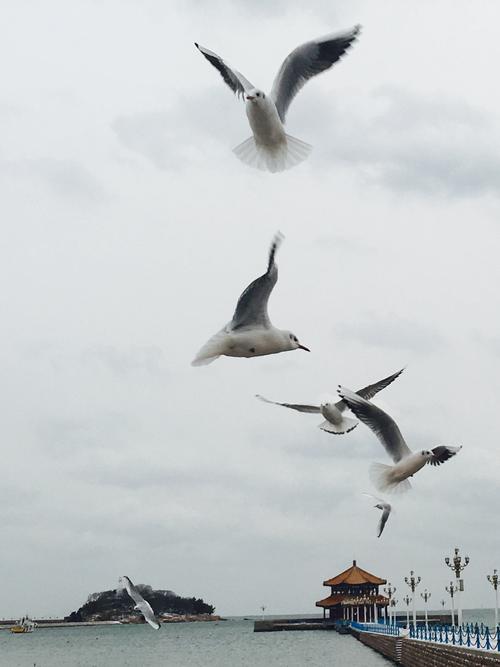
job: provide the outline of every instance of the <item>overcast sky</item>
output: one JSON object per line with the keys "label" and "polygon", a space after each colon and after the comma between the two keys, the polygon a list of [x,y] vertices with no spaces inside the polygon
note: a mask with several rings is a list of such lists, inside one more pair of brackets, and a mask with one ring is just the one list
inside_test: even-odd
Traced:
{"label": "overcast sky", "polygon": [[[357,560],[360,566],[392,581],[401,600],[404,575],[415,569],[438,603],[451,576],[442,559],[457,545],[470,555],[464,606],[491,606],[495,597],[484,576],[500,565],[498,522],[500,354],[498,291],[500,280],[500,96],[491,65],[500,61],[499,2],[470,0],[265,2],[252,0],[177,1],[6,0],[0,22],[0,60],[3,69],[0,97],[0,278],[1,485],[0,616],[66,614],[81,605],[89,593],[114,587],[120,575],[183,595],[202,596],[222,614],[252,614],[264,603],[269,613],[315,612],[314,602],[328,594],[321,584]],[[240,163],[230,150],[250,135],[243,107],[192,44],[195,40],[220,54],[265,91],[283,59],[298,43],[358,24],[364,26],[361,38],[339,65],[309,83],[289,108],[287,131],[315,147],[307,162],[281,175],[256,172]],[[334,393],[338,382],[355,389],[406,366],[406,371],[377,401],[397,419],[411,447],[464,444],[460,454],[440,468],[427,467],[414,478],[412,492],[400,499],[380,541],[374,537],[379,514],[360,492],[372,490],[367,473],[371,461],[390,462],[375,437],[362,425],[344,438],[317,430],[318,419],[257,402],[256,392],[280,401],[311,402]],[[269,305],[274,324],[293,331],[310,349],[250,360],[223,358],[204,368],[189,366],[198,348],[230,318],[241,290],[265,270],[270,240],[278,228],[287,236],[278,254],[279,280]]]}

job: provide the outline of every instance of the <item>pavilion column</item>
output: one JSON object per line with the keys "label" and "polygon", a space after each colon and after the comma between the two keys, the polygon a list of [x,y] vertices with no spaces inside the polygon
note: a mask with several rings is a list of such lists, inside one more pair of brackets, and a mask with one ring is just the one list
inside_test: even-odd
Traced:
{"label": "pavilion column", "polygon": [[378,612],[376,601],[373,606],[374,608],[374,622],[377,623],[378,623],[378,616],[377,612]]}
{"label": "pavilion column", "polygon": [[366,605],[363,605],[363,609],[364,615],[363,613],[364,619],[364,623],[368,622],[367,621],[366,614]]}

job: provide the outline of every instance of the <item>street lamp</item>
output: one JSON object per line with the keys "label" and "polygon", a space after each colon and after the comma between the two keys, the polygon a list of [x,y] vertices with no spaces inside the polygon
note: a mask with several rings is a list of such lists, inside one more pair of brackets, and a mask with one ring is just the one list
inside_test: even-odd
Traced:
{"label": "street lamp", "polygon": [[495,592],[495,629],[499,628],[498,627],[498,586],[499,578],[497,573],[497,569],[494,568],[493,575],[487,575],[487,580],[493,585]]}
{"label": "street lamp", "polygon": [[262,612],[262,619],[263,621],[265,617],[264,615],[265,609],[266,611],[266,606],[264,605],[263,604],[260,608]]}
{"label": "street lamp", "polygon": [[451,581],[449,587],[445,586],[445,589],[449,594],[451,598],[451,607],[452,611],[451,620],[451,625],[454,626],[455,624],[454,600],[454,595],[457,591],[457,587],[452,583]]}
{"label": "street lamp", "polygon": [[397,625],[397,620],[396,613],[395,609],[397,604],[398,604],[398,600],[394,598],[392,598],[390,604],[394,609],[393,613],[392,614],[392,624],[393,626]]}
{"label": "street lamp", "polygon": [[407,617],[407,627],[409,630],[409,624],[410,626],[409,619],[409,605],[411,601],[412,603],[412,598],[410,598],[407,594],[404,598],[403,596],[403,601],[406,605],[407,607],[406,613]]}
{"label": "street lamp", "polygon": [[420,577],[415,577],[413,569],[410,573],[410,577],[405,577],[405,582],[410,588],[413,594],[412,599],[413,621],[414,631],[416,628],[416,622],[415,599],[415,592],[416,586],[420,583],[421,579]]}
{"label": "street lamp", "polygon": [[464,561],[462,564],[462,558],[459,554],[459,548],[455,548],[453,558],[446,557],[445,560],[446,565],[450,567],[455,573],[457,589],[457,625],[461,627],[462,625],[462,617],[461,596],[460,594],[464,589],[463,579],[459,578],[461,573],[469,563],[469,556],[464,556]]}
{"label": "street lamp", "polygon": [[388,587],[383,589],[384,591],[387,595],[389,599],[389,625],[391,625],[391,608],[390,610],[392,596],[396,591],[396,587],[392,587],[392,585],[389,581]]}
{"label": "street lamp", "polygon": [[420,594],[425,604],[425,626],[427,630],[428,628],[428,608],[427,610],[428,605],[427,603],[431,596],[431,593],[426,590],[428,589],[425,589],[423,593]]}

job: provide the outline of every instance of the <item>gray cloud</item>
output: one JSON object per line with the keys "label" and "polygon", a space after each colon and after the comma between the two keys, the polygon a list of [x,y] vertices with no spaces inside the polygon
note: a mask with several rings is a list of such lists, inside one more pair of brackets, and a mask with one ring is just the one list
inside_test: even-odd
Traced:
{"label": "gray cloud", "polygon": [[444,343],[442,336],[433,328],[411,320],[404,319],[393,313],[382,319],[373,312],[367,319],[349,323],[338,324],[335,330],[336,336],[342,340],[390,350],[405,350],[421,354],[428,353],[434,353],[443,347]]}
{"label": "gray cloud", "polygon": [[[248,133],[244,113],[244,104],[237,98],[231,99],[232,93],[225,89],[221,78],[220,86],[205,88],[188,99],[182,97],[172,104],[171,108],[140,112],[119,116],[113,120],[111,126],[121,144],[129,150],[147,159],[157,168],[163,170],[173,170],[183,168],[197,160],[207,151],[230,148],[233,136],[238,136],[238,131]],[[218,72],[207,71],[207,80],[218,77]],[[227,107],[233,104],[234,108],[232,113],[227,113]],[[204,66],[205,62],[200,62],[200,67]]]}
{"label": "gray cloud", "polygon": [[[357,99],[358,108],[349,108],[341,104],[331,107],[323,100],[321,117],[325,141],[333,147],[324,154],[327,159],[336,161],[351,169],[356,167],[360,178],[402,193],[409,192],[454,197],[468,197],[500,193],[500,156],[492,137],[500,137],[500,128],[491,115],[471,106],[460,98],[452,99],[438,93],[424,97],[403,88],[378,88],[364,99]],[[330,114],[324,111],[330,107]]]}
{"label": "gray cloud", "polygon": [[69,201],[76,201],[80,204],[101,204],[109,201],[110,196],[101,182],[89,169],[77,160],[53,158],[46,158],[0,161],[0,173],[11,179],[33,180],[39,182],[56,195]]}
{"label": "gray cloud", "polygon": [[131,375],[144,373],[153,377],[163,378],[168,377],[168,373],[165,357],[161,348],[155,345],[143,346],[135,346],[127,348],[119,348],[109,345],[99,345],[86,349],[82,354],[82,362],[99,363],[110,370],[115,374],[119,376]]}

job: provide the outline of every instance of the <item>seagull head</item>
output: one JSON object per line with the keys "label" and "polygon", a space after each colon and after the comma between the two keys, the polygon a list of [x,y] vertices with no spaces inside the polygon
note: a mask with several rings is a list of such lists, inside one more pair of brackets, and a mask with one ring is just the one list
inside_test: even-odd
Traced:
{"label": "seagull head", "polygon": [[289,347],[288,348],[289,350],[300,349],[310,352],[310,349],[301,344],[298,339],[296,335],[295,335],[291,332],[285,332],[288,336],[288,343]]}
{"label": "seagull head", "polygon": [[264,92],[258,89],[253,89],[249,91],[248,91],[245,96],[247,101],[251,102],[252,103],[257,104],[266,98]]}

